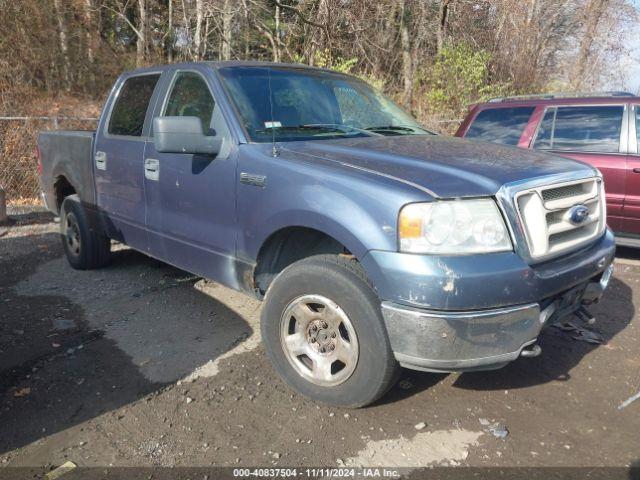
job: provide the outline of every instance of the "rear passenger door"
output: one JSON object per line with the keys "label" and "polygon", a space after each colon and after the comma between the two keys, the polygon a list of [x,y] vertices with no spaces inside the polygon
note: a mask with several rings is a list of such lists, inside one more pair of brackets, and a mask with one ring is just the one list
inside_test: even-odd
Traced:
{"label": "rear passenger door", "polygon": [[629,117],[629,153],[627,160],[626,192],[623,210],[623,223],[621,231],[635,235],[640,235],[640,103],[636,103],[631,105]]}
{"label": "rear passenger door", "polygon": [[604,177],[608,215],[608,224],[613,231],[620,231],[622,224],[627,172],[626,159],[627,138],[626,119],[626,104],[608,104],[606,105],[575,105],[547,107],[532,145],[534,149],[551,152],[588,163],[600,170]]}
{"label": "rear passenger door", "polygon": [[157,93],[161,72],[124,76],[116,87],[115,92],[110,98],[99,126],[94,154],[94,167],[97,198],[97,203],[102,213],[110,236],[138,250],[147,251],[147,237],[145,225],[145,205],[143,159],[146,139],[149,135],[150,121]]}

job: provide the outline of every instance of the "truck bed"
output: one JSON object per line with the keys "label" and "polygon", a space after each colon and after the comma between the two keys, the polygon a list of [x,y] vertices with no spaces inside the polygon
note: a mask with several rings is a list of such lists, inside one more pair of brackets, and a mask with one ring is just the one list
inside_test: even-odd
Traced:
{"label": "truck bed", "polygon": [[56,197],[56,188],[61,188],[66,180],[79,196],[83,203],[95,205],[95,190],[92,159],[95,131],[51,131],[41,132],[38,137],[38,143],[42,172],[40,179],[43,198],[48,209],[58,215],[59,206]]}

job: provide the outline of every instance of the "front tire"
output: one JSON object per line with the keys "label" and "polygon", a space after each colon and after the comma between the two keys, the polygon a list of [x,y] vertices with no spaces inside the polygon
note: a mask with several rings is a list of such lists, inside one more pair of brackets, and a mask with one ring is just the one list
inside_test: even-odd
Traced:
{"label": "front tire", "polygon": [[370,404],[387,392],[396,379],[399,368],[391,350],[380,309],[380,302],[357,260],[335,255],[318,255],[294,263],[278,275],[267,291],[261,319],[262,338],[268,355],[277,373],[293,388],[309,398],[333,405],[359,407]]}
{"label": "front tire", "polygon": [[110,240],[97,227],[92,225],[86,210],[82,205],[77,195],[72,195],[65,198],[62,204],[60,214],[60,225],[63,248],[69,264],[75,269],[84,270],[100,268],[108,263],[110,258]]}

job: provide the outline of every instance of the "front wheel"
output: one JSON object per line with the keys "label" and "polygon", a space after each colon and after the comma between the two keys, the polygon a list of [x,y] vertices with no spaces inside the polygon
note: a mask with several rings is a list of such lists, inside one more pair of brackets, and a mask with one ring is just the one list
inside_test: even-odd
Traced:
{"label": "front wheel", "polygon": [[103,235],[99,229],[91,224],[86,210],[82,205],[77,195],[72,195],[65,198],[62,204],[60,214],[60,224],[62,244],[69,264],[75,269],[85,270],[98,268],[107,264],[110,257],[110,239]]}
{"label": "front wheel", "polygon": [[334,255],[318,255],[295,263],[286,269],[274,280],[267,293],[261,319],[262,336],[268,355],[276,370],[289,385],[307,397],[329,404],[354,407],[364,406],[377,400],[392,386],[399,368],[391,350],[380,310],[380,301],[357,261]]}

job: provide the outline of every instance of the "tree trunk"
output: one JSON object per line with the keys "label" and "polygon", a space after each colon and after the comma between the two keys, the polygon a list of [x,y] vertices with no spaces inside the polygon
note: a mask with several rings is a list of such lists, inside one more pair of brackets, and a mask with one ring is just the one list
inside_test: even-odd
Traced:
{"label": "tree trunk", "polygon": [[84,0],[83,6],[84,10],[83,14],[84,18],[85,38],[86,45],[85,47],[88,63],[88,73],[89,81],[92,87],[95,86],[95,71],[94,67],[95,57],[95,50],[98,44],[98,40],[95,38],[97,29],[94,24],[93,11],[94,8],[93,4],[93,0]]}
{"label": "tree trunk", "polygon": [[94,59],[95,40],[94,37],[93,12],[93,0],[84,0],[84,17],[86,33],[85,35],[86,43],[86,49],[88,61],[93,65]]}
{"label": "tree trunk", "polygon": [[250,47],[251,49],[249,30],[250,32],[251,26],[249,20],[249,9],[246,0],[242,0],[244,21],[243,35],[244,45],[244,60],[249,59],[250,55]]}
{"label": "tree trunk", "polygon": [[71,70],[68,49],[68,33],[65,13],[61,4],[61,0],[53,0],[54,8],[58,24],[58,34],[59,46],[62,57],[63,78],[64,88],[68,91],[71,87],[71,79],[70,74]]}
{"label": "tree trunk", "polygon": [[196,61],[201,59],[202,51],[202,25],[204,16],[203,7],[203,0],[196,0],[196,24],[194,38],[194,45],[195,49],[194,54],[194,58]]}
{"label": "tree trunk", "polygon": [[147,16],[145,0],[138,0],[139,15],[138,32],[138,36],[136,46],[136,65],[139,67],[144,66],[146,60],[147,46],[146,36],[147,28]]}
{"label": "tree trunk", "polygon": [[276,4],[275,11],[275,40],[273,48],[274,49],[273,54],[273,58],[274,62],[280,62],[280,7]]}
{"label": "tree trunk", "polygon": [[452,0],[441,0],[439,9],[438,22],[438,27],[436,35],[437,45],[437,53],[439,54],[442,50],[445,44],[447,35],[447,26],[449,6]]}
{"label": "tree trunk", "polygon": [[403,103],[406,108],[411,108],[413,88],[413,64],[411,52],[411,44],[409,36],[409,33],[405,19],[405,0],[400,0],[400,31],[402,54],[403,78]]}
{"label": "tree trunk", "polygon": [[224,60],[231,60],[232,29],[232,27],[234,12],[232,8],[232,0],[225,0],[223,8],[222,31],[222,36],[221,59]]}
{"label": "tree trunk", "polygon": [[173,0],[168,0],[168,28],[166,44],[166,50],[168,64],[173,62],[173,49],[174,45],[173,26]]}
{"label": "tree trunk", "polygon": [[205,16],[205,24],[204,33],[201,46],[202,44],[201,51],[202,49],[201,58],[205,60],[207,53],[208,41],[210,29],[210,18],[209,16]]}

